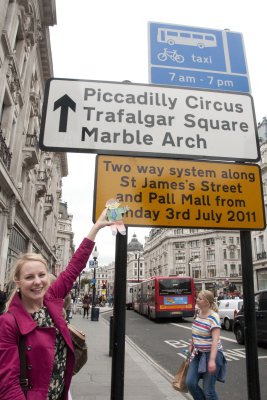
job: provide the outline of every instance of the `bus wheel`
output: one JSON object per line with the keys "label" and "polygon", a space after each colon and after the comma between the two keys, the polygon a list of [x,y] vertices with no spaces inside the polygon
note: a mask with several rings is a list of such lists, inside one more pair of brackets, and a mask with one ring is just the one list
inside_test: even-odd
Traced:
{"label": "bus wheel", "polygon": [[171,45],[171,46],[175,44],[174,40],[170,39],[166,42],[170,45]]}

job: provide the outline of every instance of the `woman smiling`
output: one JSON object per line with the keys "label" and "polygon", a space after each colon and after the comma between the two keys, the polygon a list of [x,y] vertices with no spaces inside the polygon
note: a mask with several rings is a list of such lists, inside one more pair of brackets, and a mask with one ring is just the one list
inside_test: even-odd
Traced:
{"label": "woman smiling", "polygon": [[[88,235],[82,242],[65,269],[51,285],[47,264],[42,256],[34,253],[28,253],[20,256],[14,267],[14,280],[16,288],[7,304],[6,311],[0,318],[0,400],[6,400],[68,400],[68,393],[71,381],[75,361],[73,347],[66,321],[63,314],[64,298],[72,288],[75,281],[86,265],[88,259],[95,245],[94,240],[97,233],[101,228],[112,224],[106,220],[106,211],[105,209],[90,231]],[[19,350],[21,346],[25,355],[26,378],[21,382],[21,370]]]}

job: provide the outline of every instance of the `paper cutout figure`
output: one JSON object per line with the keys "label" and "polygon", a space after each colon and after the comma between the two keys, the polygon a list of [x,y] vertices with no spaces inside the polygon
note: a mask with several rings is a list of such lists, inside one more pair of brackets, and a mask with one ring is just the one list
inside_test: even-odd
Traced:
{"label": "paper cutout figure", "polygon": [[113,199],[109,199],[106,203],[107,213],[106,215],[108,220],[113,222],[115,223],[111,225],[112,234],[115,235],[117,234],[117,230],[121,235],[126,235],[126,229],[122,218],[123,214],[129,210],[130,208],[127,206],[123,207],[119,207],[120,203],[118,199],[112,198]]}

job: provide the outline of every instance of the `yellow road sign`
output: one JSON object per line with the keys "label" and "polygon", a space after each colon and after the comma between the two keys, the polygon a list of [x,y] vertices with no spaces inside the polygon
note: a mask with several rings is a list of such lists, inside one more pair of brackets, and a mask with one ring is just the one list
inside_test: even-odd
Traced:
{"label": "yellow road sign", "polygon": [[131,157],[107,156],[97,156],[96,166],[94,210],[94,221],[98,217],[108,199],[114,197],[118,198],[122,205],[128,205],[131,209],[123,216],[124,223],[131,226],[187,227],[232,229],[243,230],[261,230],[265,228],[265,220],[260,169],[258,165],[214,162]]}

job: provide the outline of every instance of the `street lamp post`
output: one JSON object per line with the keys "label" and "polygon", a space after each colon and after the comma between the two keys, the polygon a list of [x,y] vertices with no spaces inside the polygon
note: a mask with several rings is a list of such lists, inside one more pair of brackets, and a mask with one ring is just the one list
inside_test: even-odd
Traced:
{"label": "street lamp post", "polygon": [[190,257],[189,261],[188,262],[188,274],[190,278],[191,275],[191,262],[193,261],[193,257]]}
{"label": "street lamp post", "polygon": [[138,254],[138,284],[140,280],[140,251]]}
{"label": "street lamp post", "polygon": [[93,252],[92,251],[92,255],[94,262],[94,269],[93,288],[93,297],[92,302],[91,319],[93,321],[98,321],[99,317],[99,308],[96,308],[96,275],[97,259],[99,254],[97,250],[97,249],[96,245],[95,248]]}
{"label": "street lamp post", "polygon": [[95,248],[93,252],[92,251],[92,255],[94,262],[94,266],[93,285],[93,293],[92,306],[95,307],[96,299],[96,275],[97,259],[99,254],[97,250],[97,249],[96,245]]}

